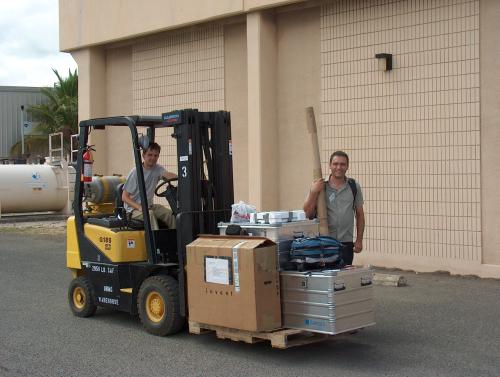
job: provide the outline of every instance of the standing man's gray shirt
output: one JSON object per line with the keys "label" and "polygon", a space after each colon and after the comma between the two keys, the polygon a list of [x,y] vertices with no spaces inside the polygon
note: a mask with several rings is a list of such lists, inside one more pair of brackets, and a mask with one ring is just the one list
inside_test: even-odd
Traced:
{"label": "standing man's gray shirt", "polygon": [[[143,169],[148,206],[151,207],[153,204],[153,200],[154,192],[157,186],[159,180],[167,170],[162,166],[157,164],[153,169]],[[123,187],[123,190],[128,192],[133,200],[140,204],[141,202],[136,168],[134,167],[130,172],[127,177],[126,181]],[[132,212],[134,208],[130,206],[126,203],[123,204],[127,212]]]}
{"label": "standing man's gray shirt", "polygon": [[330,236],[342,242],[353,242],[354,215],[354,207],[358,207],[364,205],[363,196],[360,185],[356,182],[357,192],[353,208],[354,195],[346,179],[345,184],[338,190],[330,186],[327,180],[325,187],[326,193],[325,198],[327,206],[327,216]]}

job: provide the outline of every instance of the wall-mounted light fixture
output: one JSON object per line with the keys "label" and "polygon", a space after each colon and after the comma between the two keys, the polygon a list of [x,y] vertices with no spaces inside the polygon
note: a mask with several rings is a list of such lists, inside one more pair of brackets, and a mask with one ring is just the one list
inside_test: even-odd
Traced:
{"label": "wall-mounted light fixture", "polygon": [[379,53],[375,55],[375,58],[380,59],[379,62],[379,70],[386,71],[392,70],[392,54],[386,53]]}

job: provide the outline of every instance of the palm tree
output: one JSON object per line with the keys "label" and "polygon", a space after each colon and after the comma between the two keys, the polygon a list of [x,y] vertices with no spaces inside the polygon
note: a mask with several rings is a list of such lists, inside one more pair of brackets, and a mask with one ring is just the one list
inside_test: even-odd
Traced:
{"label": "palm tree", "polygon": [[[24,143],[34,149],[27,149],[31,152],[42,149],[46,150],[41,144],[49,145],[47,137],[50,133],[63,132],[64,146],[65,152],[69,151],[70,135],[78,132],[78,80],[77,69],[73,73],[70,69],[68,77],[63,78],[56,69],[52,69],[58,80],[53,87],[42,88],[41,93],[46,97],[47,101],[41,104],[29,106],[27,110],[39,124],[36,129],[37,136],[27,136]],[[19,141],[11,149],[11,155],[20,154],[16,152],[19,148]]]}

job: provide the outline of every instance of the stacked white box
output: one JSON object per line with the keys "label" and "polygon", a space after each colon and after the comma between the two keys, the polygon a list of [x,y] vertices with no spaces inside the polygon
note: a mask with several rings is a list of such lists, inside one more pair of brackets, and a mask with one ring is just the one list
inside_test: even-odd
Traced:
{"label": "stacked white box", "polygon": [[307,220],[304,210],[293,210],[291,211],[281,211],[259,212],[250,214],[250,222],[258,224],[280,224],[290,222],[294,222]]}

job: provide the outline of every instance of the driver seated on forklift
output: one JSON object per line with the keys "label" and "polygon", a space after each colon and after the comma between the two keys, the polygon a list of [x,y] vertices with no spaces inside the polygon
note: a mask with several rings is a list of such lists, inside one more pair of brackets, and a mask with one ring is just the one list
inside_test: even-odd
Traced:
{"label": "driver seated on forklift", "polygon": [[[143,170],[147,200],[149,207],[149,213],[151,221],[151,226],[153,230],[159,229],[158,220],[164,223],[170,229],[176,229],[176,221],[170,209],[159,204],[153,204],[153,198],[156,187],[160,178],[171,179],[177,178],[176,174],[169,172],[161,165],[157,164],[161,148],[159,144],[153,142],[142,152],[143,162]],[[136,168],[134,167],[127,176],[123,189],[122,198],[126,212],[133,219],[143,221],[143,216]]]}

